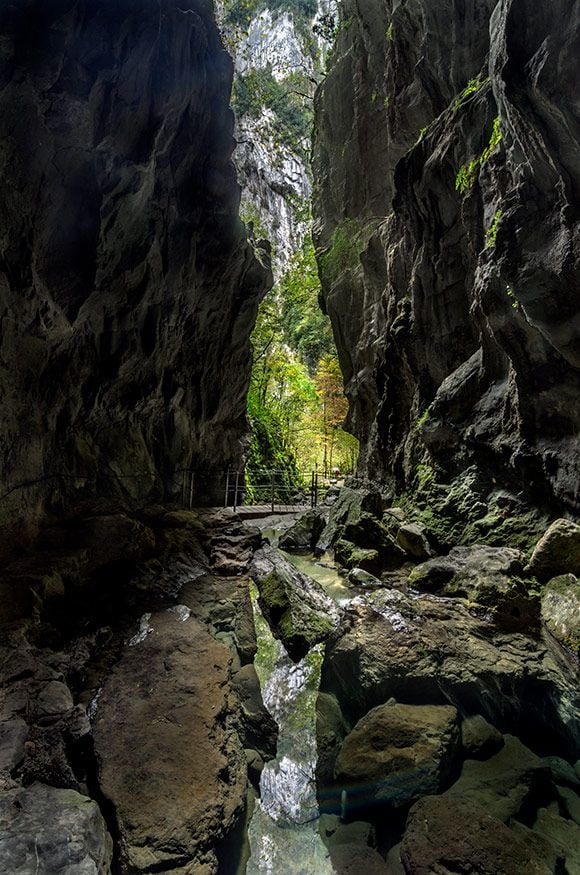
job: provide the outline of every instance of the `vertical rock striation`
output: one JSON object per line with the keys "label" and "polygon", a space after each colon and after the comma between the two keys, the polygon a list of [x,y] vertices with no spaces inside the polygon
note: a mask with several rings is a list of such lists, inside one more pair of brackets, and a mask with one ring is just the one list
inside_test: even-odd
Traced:
{"label": "vertical rock striation", "polygon": [[0,8],[0,190],[0,397],[2,405],[0,452],[3,458],[1,516],[3,520],[73,497],[115,496],[137,501],[174,496],[181,488],[181,468],[221,468],[240,459],[246,427],[245,398],[251,365],[250,336],[260,298],[270,282],[267,252],[253,252],[238,216],[239,190],[231,160],[233,119],[228,105],[233,65],[222,47],[210,4],[202,0],[145,2],[77,0],[19,0]]}
{"label": "vertical rock striation", "polygon": [[473,464],[490,489],[494,482],[573,512],[579,509],[580,357],[579,162],[580,110],[576,85],[580,9],[573,0],[538,5],[529,0],[421,0],[354,3],[346,0],[330,73],[318,92],[314,155],[316,232],[325,307],[331,317],[350,404],[350,427],[362,441],[361,472],[400,489],[412,489],[426,472],[447,483]]}

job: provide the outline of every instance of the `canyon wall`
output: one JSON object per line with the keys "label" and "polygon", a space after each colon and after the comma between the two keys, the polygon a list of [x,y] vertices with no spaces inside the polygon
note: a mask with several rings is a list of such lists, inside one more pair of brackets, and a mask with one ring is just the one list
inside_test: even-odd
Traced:
{"label": "canyon wall", "polygon": [[1,402],[0,451],[3,461],[0,516],[2,522],[72,500],[108,496],[131,502],[179,497],[184,487],[182,469],[213,470],[240,462],[246,431],[245,400],[251,365],[250,335],[260,299],[271,281],[267,245],[250,245],[238,213],[240,193],[232,161],[233,117],[229,104],[233,65],[221,44],[211,4],[202,0],[148,2],[75,0],[20,0],[0,8],[0,142],[1,146],[0,253],[0,396]]}
{"label": "canyon wall", "polygon": [[316,235],[324,303],[332,321],[350,405],[349,426],[362,442],[360,474],[381,480],[397,492],[460,480],[467,468],[483,493],[502,487],[570,514],[580,507],[579,471],[580,393],[580,261],[579,257],[580,109],[576,87],[580,7],[572,0],[538,4],[528,0],[388,0],[357,3],[345,0],[330,72],[317,94],[314,158]]}

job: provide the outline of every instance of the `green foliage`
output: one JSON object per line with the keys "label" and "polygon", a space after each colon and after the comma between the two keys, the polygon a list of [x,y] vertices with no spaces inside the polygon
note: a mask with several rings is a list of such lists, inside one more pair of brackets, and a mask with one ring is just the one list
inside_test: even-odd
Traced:
{"label": "green foliage", "polygon": [[310,238],[305,243],[302,251],[296,253],[291,260],[289,269],[279,284],[281,303],[280,320],[286,342],[295,351],[306,365],[310,374],[313,375],[319,362],[323,355],[333,350],[333,341],[329,318],[318,308],[318,299],[320,292],[320,285],[313,244]]}
{"label": "green foliage", "polygon": [[465,87],[453,103],[453,110],[457,110],[466,98],[477,92],[482,86],[489,83],[489,78],[482,79],[480,75],[477,77],[469,80]]}
{"label": "green foliage", "polygon": [[502,134],[500,128],[499,115],[494,121],[490,140],[480,156],[465,164],[458,171],[455,182],[455,189],[461,193],[473,187],[476,181],[480,167],[487,161],[502,139]]}
{"label": "green foliage", "polygon": [[486,232],[486,246],[491,247],[495,246],[499,223],[503,214],[503,210],[498,209],[495,214],[492,222],[490,226]]}
{"label": "green foliage", "polygon": [[417,419],[415,425],[415,429],[420,430],[428,422],[430,418],[430,413],[427,407],[423,412]]}
{"label": "green foliage", "polygon": [[456,176],[455,185],[456,190],[462,193],[474,186],[479,168],[479,162],[477,159],[467,163],[460,168]]}
{"label": "green foliage", "polygon": [[312,110],[307,101],[296,92],[296,88],[301,85],[303,77],[293,74],[282,82],[276,80],[269,68],[251,69],[243,75],[237,77],[233,88],[232,105],[237,116],[241,118],[247,115],[253,118],[260,118],[264,107],[273,111],[275,117],[272,126],[272,132],[279,141],[296,152],[304,152],[309,146],[312,121]]}
{"label": "green foliage", "polygon": [[517,299],[513,287],[509,284],[506,288],[506,294],[510,300],[512,308],[518,310],[520,307],[520,303]]}
{"label": "green foliage", "polygon": [[418,464],[416,470],[416,477],[419,491],[425,491],[434,481],[435,477],[435,473],[432,467],[426,464]]}
{"label": "green foliage", "polygon": [[481,165],[488,160],[492,153],[502,140],[502,135],[500,127],[500,119],[498,115],[494,120],[491,137],[488,145],[484,150],[479,160]]}
{"label": "green foliage", "polygon": [[386,33],[386,37],[389,41],[393,41],[394,37],[394,28],[393,21],[391,21],[387,29]]}

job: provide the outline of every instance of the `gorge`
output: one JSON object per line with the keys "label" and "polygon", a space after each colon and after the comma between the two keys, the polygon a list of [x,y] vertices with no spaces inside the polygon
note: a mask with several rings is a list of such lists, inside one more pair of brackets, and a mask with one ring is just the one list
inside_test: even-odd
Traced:
{"label": "gorge", "polygon": [[[575,875],[580,872],[580,133],[580,2],[574,0],[351,0],[314,5],[294,0],[213,6],[210,0],[14,0],[0,4],[0,489],[0,873],[7,875],[250,875],[452,875]],[[313,374],[334,342],[348,401],[347,427],[361,445],[355,472],[344,478],[324,456],[324,487],[309,502],[295,445],[269,457],[257,439],[251,384],[259,327],[287,319],[283,285],[292,270],[292,287],[308,286],[307,318],[277,339],[279,353]],[[271,467],[281,458],[290,507],[272,508],[250,507],[253,463]]]}

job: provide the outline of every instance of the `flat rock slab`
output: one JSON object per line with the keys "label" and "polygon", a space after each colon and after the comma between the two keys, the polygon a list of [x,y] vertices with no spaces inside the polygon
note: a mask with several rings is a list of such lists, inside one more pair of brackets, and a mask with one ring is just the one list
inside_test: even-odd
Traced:
{"label": "flat rock slab", "polygon": [[168,611],[151,615],[145,639],[128,648],[104,686],[100,697],[94,732],[101,790],[114,806],[119,826],[122,861],[128,871],[172,869],[197,873],[217,871],[215,847],[237,822],[244,808],[246,795],[246,762],[241,742],[230,724],[230,714],[236,709],[229,682],[229,666],[231,657],[226,647],[214,640],[199,621],[191,617],[183,619],[176,613]]}
{"label": "flat rock slab", "polygon": [[98,806],[96,802],[70,789],[59,789],[37,783],[25,788],[19,788],[0,793],[0,872],[12,875],[94,875],[109,875],[113,844]]}

